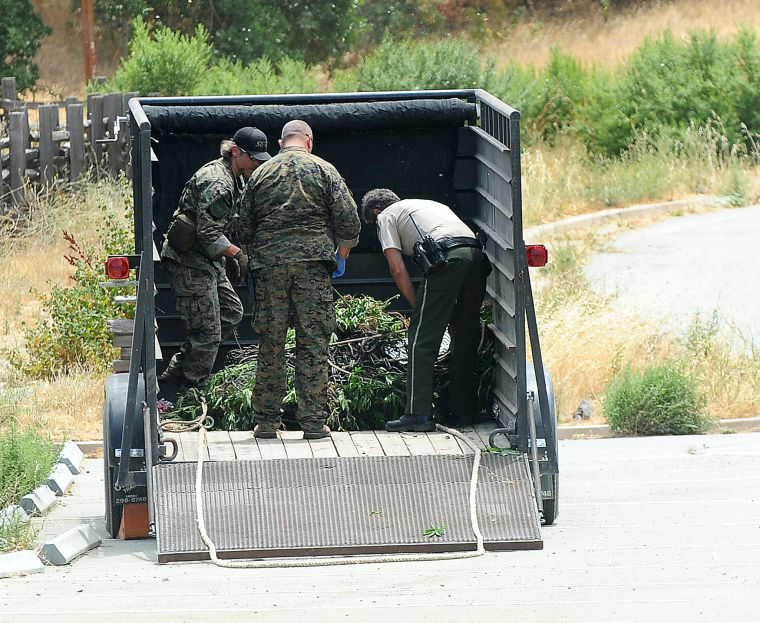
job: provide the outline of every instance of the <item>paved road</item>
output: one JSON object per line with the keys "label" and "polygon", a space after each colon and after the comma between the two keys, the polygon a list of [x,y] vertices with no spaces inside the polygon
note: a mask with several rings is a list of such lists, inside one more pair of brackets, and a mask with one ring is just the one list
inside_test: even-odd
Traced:
{"label": "paved road", "polygon": [[619,305],[637,309],[649,317],[662,318],[665,326],[680,333],[688,326],[698,311],[702,320],[710,320],[716,309],[726,326],[733,325],[739,333],[747,339],[760,337],[760,206],[747,207],[673,218],[621,234],[610,243],[607,250],[594,256],[587,267],[586,273],[593,288],[603,294],[617,294]]}
{"label": "paved road", "polygon": [[[574,622],[757,621],[760,596],[760,432],[748,434],[560,441],[561,499],[558,523],[544,529],[545,548],[540,551],[488,553],[481,558],[436,562],[397,563],[318,568],[241,570],[219,568],[207,563],[157,564],[154,542],[109,540],[66,567],[52,567],[39,574],[0,580],[0,621],[228,621],[432,621],[439,623],[466,621]],[[88,458],[85,471],[75,482],[74,492],[45,519],[45,531],[55,536],[68,526],[91,520],[103,532],[102,461]]]}

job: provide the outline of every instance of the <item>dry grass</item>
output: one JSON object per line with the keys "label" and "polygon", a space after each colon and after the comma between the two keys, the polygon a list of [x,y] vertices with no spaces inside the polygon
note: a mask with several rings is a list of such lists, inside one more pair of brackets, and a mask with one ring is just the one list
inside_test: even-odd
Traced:
{"label": "dry grass", "polygon": [[103,182],[87,185],[76,191],[49,197],[41,197],[32,202],[31,220],[25,235],[20,231],[16,237],[0,236],[0,335],[0,423],[15,421],[23,427],[34,426],[56,440],[101,438],[101,420],[103,377],[84,370],[72,370],[69,374],[50,381],[36,381],[21,378],[4,360],[4,351],[23,345],[23,325],[36,326],[43,314],[38,296],[33,291],[50,292],[50,283],[67,284],[75,269],[63,258],[70,251],[62,235],[64,230],[71,232],[80,244],[95,247],[99,239],[98,225],[103,219],[102,207],[108,205],[117,214],[123,207],[126,189],[122,183]]}
{"label": "dry grass", "polygon": [[[700,195],[723,195],[731,193],[735,171],[729,163],[716,161],[711,155],[711,142],[721,139],[695,131],[688,135],[692,143],[684,153],[676,156],[666,144],[659,147],[647,146],[632,149],[624,158],[589,162],[578,140],[566,139],[553,147],[541,142],[523,152],[522,161],[523,217],[526,227],[555,221],[560,219],[613,207],[622,207],[634,204],[682,199]],[[760,197],[760,169],[748,164],[740,168],[744,187],[739,189],[747,202],[757,201]]]}
{"label": "dry grass", "polygon": [[[25,381],[11,382],[14,376],[6,371],[6,382],[0,382],[0,419],[5,423],[13,421],[17,423],[21,429],[35,428],[54,440],[89,440],[102,438],[102,420],[103,378],[86,371],[74,371],[50,381]],[[0,372],[0,380],[4,376]]]}
{"label": "dry grass", "polygon": [[539,21],[523,19],[506,31],[500,41],[483,47],[484,53],[505,63],[510,62],[541,67],[549,61],[551,47],[557,46],[587,65],[613,65],[625,60],[647,37],[655,38],[668,29],[677,37],[688,37],[689,31],[714,29],[722,37],[732,37],[743,23],[760,30],[760,4],[755,0],[686,0],[643,2],[638,7],[627,9],[611,8],[606,22],[599,1],[589,0],[585,2],[572,2],[573,10]]}
{"label": "dry grass", "polygon": [[[644,317],[621,307],[591,291],[581,269],[594,251],[622,232],[664,219],[668,215],[654,215],[634,220],[610,222],[602,228],[586,229],[580,228],[568,234],[546,237],[544,241],[554,257],[548,268],[532,272],[543,361],[554,381],[558,421],[562,424],[573,424],[573,413],[584,398],[590,400],[594,407],[594,418],[580,423],[605,424],[601,403],[606,387],[625,366],[641,367],[673,359],[682,360],[699,378],[699,388],[706,396],[708,413],[717,418],[736,418],[756,415],[760,404],[760,353],[753,344],[740,341],[717,315],[713,318],[694,318],[681,334],[663,329],[658,319]],[[684,213],[703,212],[714,208],[707,206],[687,209]]]}

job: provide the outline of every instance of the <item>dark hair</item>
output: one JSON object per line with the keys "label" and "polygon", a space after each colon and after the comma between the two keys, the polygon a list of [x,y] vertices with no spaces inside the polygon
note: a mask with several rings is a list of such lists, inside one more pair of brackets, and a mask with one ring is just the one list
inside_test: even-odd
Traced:
{"label": "dark hair", "polygon": [[376,218],[374,210],[383,210],[389,206],[401,200],[393,191],[383,188],[369,190],[363,197],[361,204],[361,212],[362,220],[366,223],[373,223]]}

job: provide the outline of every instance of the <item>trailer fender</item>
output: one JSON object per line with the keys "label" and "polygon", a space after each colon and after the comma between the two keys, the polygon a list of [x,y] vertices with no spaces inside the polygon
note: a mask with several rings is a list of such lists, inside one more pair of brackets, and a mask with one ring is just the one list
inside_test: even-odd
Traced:
{"label": "trailer fender", "polygon": [[[147,501],[147,488],[138,486],[117,490],[115,486],[116,475],[121,457],[122,434],[126,412],[126,406],[129,381],[129,374],[125,373],[111,374],[105,379],[105,392],[103,410],[103,434],[105,505],[105,520],[107,532],[116,538],[121,524],[123,504],[127,503]],[[144,456],[144,434],[143,425],[133,427],[132,444],[132,455],[129,459],[131,470],[145,469]],[[138,396],[144,395],[144,385],[142,377],[139,377],[137,388]],[[136,401],[136,412],[140,409],[139,405],[140,401]],[[134,414],[140,418],[140,413]]]}

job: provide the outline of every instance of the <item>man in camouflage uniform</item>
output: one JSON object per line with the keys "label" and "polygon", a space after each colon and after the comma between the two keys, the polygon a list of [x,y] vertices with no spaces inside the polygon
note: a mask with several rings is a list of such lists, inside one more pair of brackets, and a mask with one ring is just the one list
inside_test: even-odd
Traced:
{"label": "man in camouflage uniform", "polygon": [[224,270],[238,278],[247,272],[247,255],[228,238],[232,223],[236,216],[243,184],[240,177],[247,179],[260,164],[268,159],[266,135],[256,128],[246,127],[237,131],[232,140],[223,141],[220,148],[221,158],[211,161],[200,168],[186,184],[168,230],[161,254],[162,264],[166,271],[175,296],[175,308],[183,323],[186,339],[179,352],[174,354],[164,373],[159,378],[159,396],[171,397],[181,389],[203,386],[210,375],[222,339],[228,337],[243,317],[243,307]]}
{"label": "man in camouflage uniform", "polygon": [[[274,438],[281,423],[282,403],[287,391],[286,365],[284,349],[289,320],[292,314],[296,339],[295,387],[298,399],[297,418],[307,440],[330,436],[330,430],[325,424],[328,412],[328,345],[335,323],[331,275],[337,263],[343,268],[350,249],[357,244],[361,226],[355,202],[343,179],[333,165],[312,154],[313,134],[309,125],[299,119],[285,123],[281,136],[281,152],[256,170],[246,185],[241,204],[241,239],[252,251],[250,255],[256,283],[256,304],[252,328],[260,335],[257,373],[252,402],[256,425],[254,435],[261,438]],[[334,253],[333,230],[336,236],[338,248]]]}

